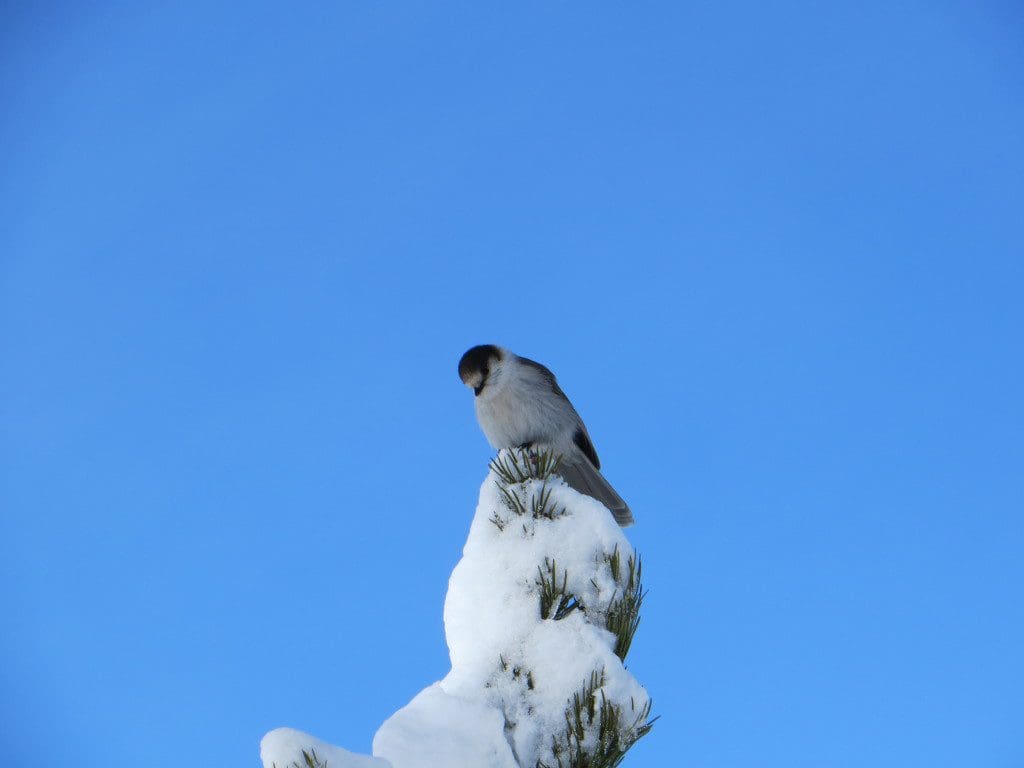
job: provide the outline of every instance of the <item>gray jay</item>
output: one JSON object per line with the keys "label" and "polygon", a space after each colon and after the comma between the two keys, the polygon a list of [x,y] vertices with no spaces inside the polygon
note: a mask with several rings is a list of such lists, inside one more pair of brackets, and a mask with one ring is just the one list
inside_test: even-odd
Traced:
{"label": "gray jay", "polygon": [[621,527],[635,522],[629,507],[599,472],[600,463],[584,423],[548,368],[539,363],[516,355],[508,350],[492,345],[480,345],[469,349],[458,362],[461,381],[474,390],[477,419],[489,443],[496,449],[546,444],[563,457],[557,473],[574,489],[599,501],[607,507]]}

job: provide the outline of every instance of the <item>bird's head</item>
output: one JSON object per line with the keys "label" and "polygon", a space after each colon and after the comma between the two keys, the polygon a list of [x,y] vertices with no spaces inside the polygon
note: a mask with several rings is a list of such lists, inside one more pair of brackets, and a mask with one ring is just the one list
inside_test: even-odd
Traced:
{"label": "bird's head", "polygon": [[479,345],[468,350],[461,358],[458,368],[460,377],[464,384],[474,390],[475,395],[479,395],[498,368],[505,357],[505,351],[494,345]]}

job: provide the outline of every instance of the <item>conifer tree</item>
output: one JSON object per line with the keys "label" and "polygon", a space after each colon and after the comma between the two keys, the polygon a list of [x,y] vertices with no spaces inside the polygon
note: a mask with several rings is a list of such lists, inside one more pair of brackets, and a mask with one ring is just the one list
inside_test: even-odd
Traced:
{"label": "conifer tree", "polygon": [[[652,702],[618,701],[609,698],[605,693],[606,671],[602,668],[593,670],[565,702],[564,727],[552,734],[549,753],[538,757],[533,764],[520,764],[521,768],[612,768],[621,764],[629,748],[650,731],[654,723],[650,717]],[[593,585],[604,570],[610,575],[617,589],[606,603],[592,602],[572,592],[568,570],[560,570],[556,559],[546,557],[537,567],[536,592],[540,617],[546,621],[559,622],[577,611],[590,623],[602,626],[614,636],[614,651],[621,663],[625,661],[640,621],[640,611],[644,597],[641,558],[632,553],[623,557],[617,545],[593,562],[595,573],[584,575]],[[490,464],[505,508],[492,514],[491,522],[501,531],[513,528],[518,518],[529,517],[535,520],[553,520],[568,513],[552,500],[552,483],[557,482],[560,457],[547,450],[534,451],[515,449],[501,452]],[[534,685],[532,671],[513,666],[511,672],[514,677],[524,677],[529,691]],[[507,661],[500,659],[502,670],[509,671]],[[527,535],[529,528],[521,525],[520,531]]]}
{"label": "conifer tree", "polygon": [[651,698],[624,666],[637,631],[644,595],[641,560],[602,504],[571,489],[558,475],[559,457],[543,446],[533,449],[503,449],[491,463],[463,555],[452,574],[445,603],[445,628],[452,664],[449,675],[424,690],[383,724],[374,738],[374,757],[355,755],[290,729],[278,729],[265,736],[261,750],[265,768],[610,768],[620,765],[629,749],[652,729]]}

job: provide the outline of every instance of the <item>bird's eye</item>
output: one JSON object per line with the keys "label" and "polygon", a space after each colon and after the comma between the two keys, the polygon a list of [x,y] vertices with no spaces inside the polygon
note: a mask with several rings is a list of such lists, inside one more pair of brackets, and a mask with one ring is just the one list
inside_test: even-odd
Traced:
{"label": "bird's eye", "polygon": [[489,375],[489,370],[488,366],[484,365],[481,369],[482,376],[485,378]]}

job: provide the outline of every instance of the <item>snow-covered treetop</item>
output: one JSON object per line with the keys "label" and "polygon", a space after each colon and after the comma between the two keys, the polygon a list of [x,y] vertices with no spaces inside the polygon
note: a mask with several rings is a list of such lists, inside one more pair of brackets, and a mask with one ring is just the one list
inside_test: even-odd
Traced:
{"label": "snow-covered treetop", "polygon": [[260,752],[266,768],[305,767],[313,751],[332,768],[607,768],[618,765],[627,749],[650,730],[650,698],[623,664],[638,622],[642,596],[639,559],[605,506],[567,486],[557,474],[557,456],[517,450],[503,450],[490,467],[461,559],[452,573],[443,612],[452,667],[447,677],[425,689],[381,726],[373,741],[374,758],[353,755],[290,729],[278,729],[265,736]]}

